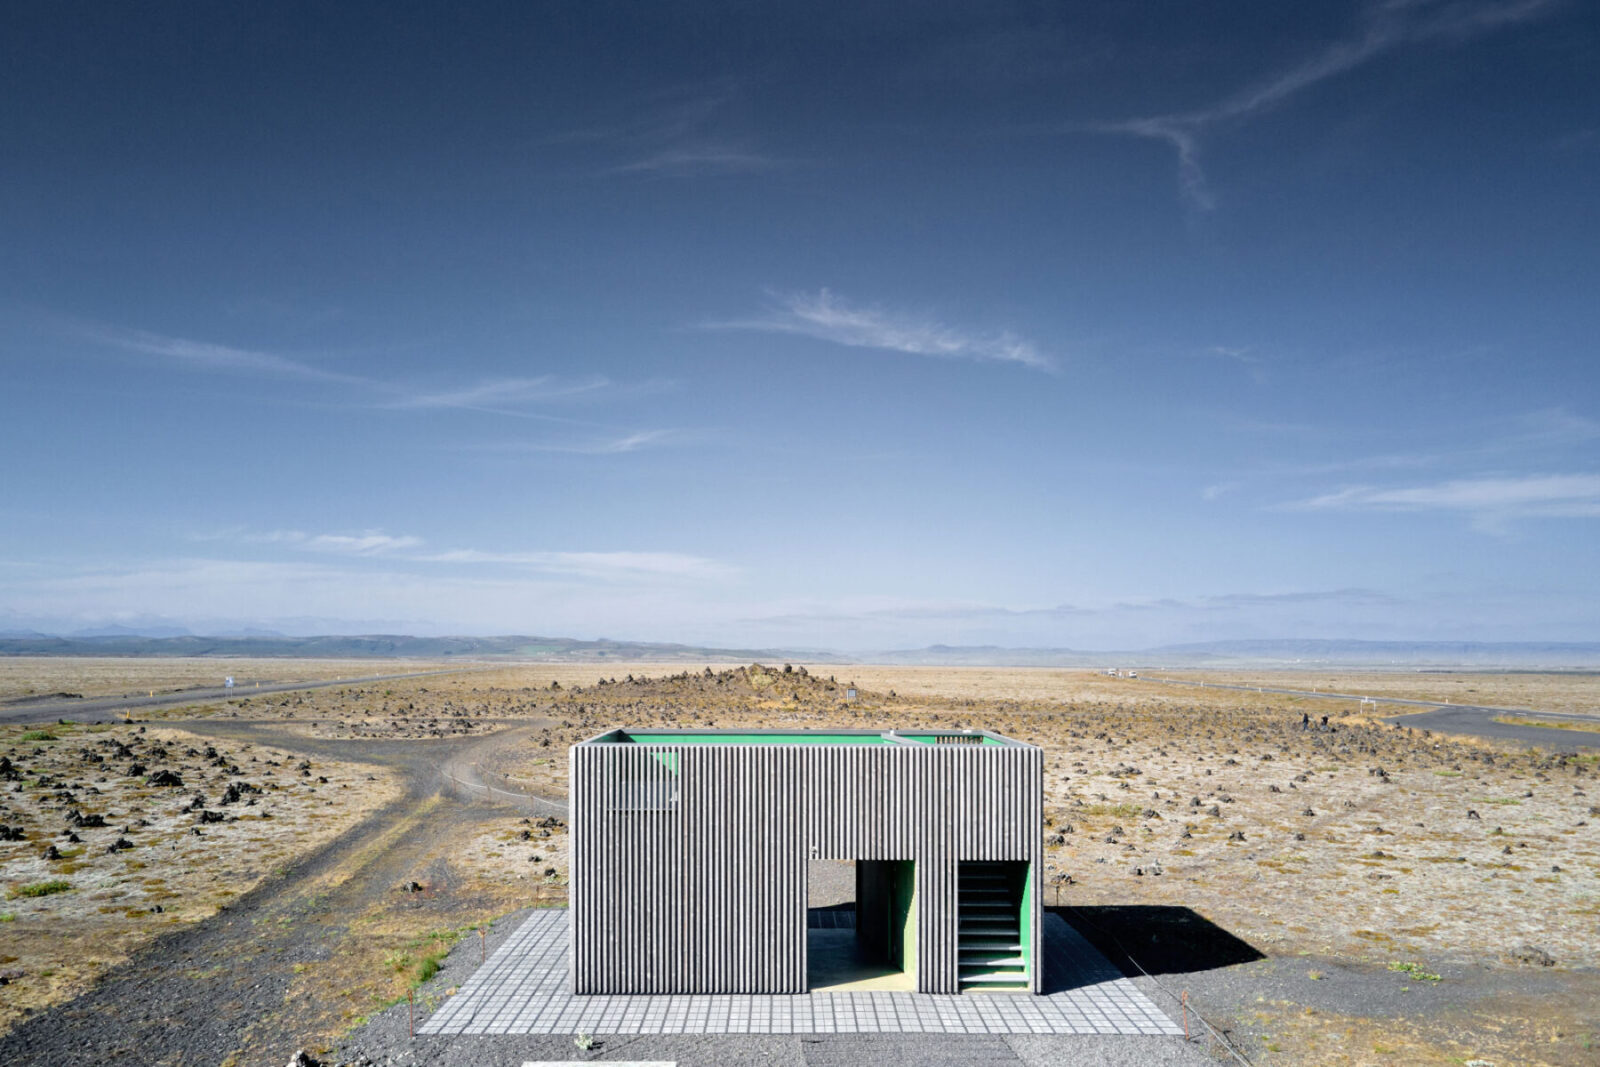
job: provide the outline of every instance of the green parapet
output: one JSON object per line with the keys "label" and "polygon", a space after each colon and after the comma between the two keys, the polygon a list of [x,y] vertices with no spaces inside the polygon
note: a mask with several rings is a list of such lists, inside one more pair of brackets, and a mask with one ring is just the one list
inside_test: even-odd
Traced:
{"label": "green parapet", "polygon": [[642,744],[857,744],[878,745],[895,743],[880,734],[832,734],[807,732],[787,733],[728,733],[718,732],[696,733],[660,733],[648,731],[625,732],[625,739]]}

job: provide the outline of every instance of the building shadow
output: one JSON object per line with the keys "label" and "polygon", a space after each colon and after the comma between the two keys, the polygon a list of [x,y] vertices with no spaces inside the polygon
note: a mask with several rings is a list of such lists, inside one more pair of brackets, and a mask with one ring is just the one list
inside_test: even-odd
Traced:
{"label": "building shadow", "polygon": [[854,929],[856,922],[856,906],[854,901],[837,904],[808,908],[808,929]]}
{"label": "building shadow", "polygon": [[1126,904],[1122,906],[1047,906],[1044,910],[1063,919],[1126,976],[1175,974],[1211,970],[1265,959],[1265,955],[1240,938],[1186,907]]}

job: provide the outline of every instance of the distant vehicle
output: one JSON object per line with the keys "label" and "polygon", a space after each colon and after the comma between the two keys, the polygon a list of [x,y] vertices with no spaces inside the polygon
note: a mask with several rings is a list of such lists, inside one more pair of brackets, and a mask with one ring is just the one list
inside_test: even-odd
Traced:
{"label": "distant vehicle", "polygon": [[1139,674],[1135,671],[1129,671],[1126,677],[1133,678],[1137,678]]}

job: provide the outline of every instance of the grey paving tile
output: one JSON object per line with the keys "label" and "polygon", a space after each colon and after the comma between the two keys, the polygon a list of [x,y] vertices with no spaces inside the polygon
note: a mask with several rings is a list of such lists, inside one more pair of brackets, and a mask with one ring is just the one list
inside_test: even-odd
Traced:
{"label": "grey paving tile", "polygon": [[991,1034],[1030,1033],[1169,1035],[1182,1033],[1179,1027],[1067,924],[1053,914],[1045,917],[1043,958],[1056,992],[1040,996],[889,993],[770,995],[573,996],[567,983],[566,911],[546,908],[532,913],[501,947],[418,1030],[423,1034],[658,1033],[797,1033],[910,1032]]}

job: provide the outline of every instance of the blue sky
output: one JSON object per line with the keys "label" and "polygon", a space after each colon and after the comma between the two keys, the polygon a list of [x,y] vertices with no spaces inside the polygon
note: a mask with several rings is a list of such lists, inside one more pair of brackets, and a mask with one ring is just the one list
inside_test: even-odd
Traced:
{"label": "blue sky", "polygon": [[566,5],[9,5],[0,16],[0,490],[0,630],[172,625],[208,632],[254,626],[296,632],[526,633],[859,650],[942,643],[1113,648],[1244,637],[1509,640],[1600,640],[1600,16],[1577,0],[1399,0],[1376,4]]}

